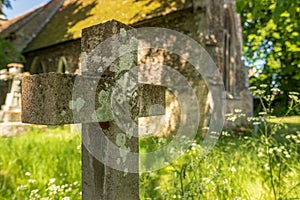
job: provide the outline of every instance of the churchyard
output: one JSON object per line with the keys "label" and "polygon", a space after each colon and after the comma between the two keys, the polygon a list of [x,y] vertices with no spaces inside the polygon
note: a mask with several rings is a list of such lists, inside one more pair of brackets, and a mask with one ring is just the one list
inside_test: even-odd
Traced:
{"label": "churchyard", "polygon": [[[241,27],[226,22],[223,18],[211,18],[211,11],[217,8],[234,12],[235,4],[221,2],[223,6],[218,6],[210,2],[204,15],[209,19],[210,31],[214,30],[216,34],[209,33],[202,38],[205,44],[205,48],[185,34],[168,29],[143,27],[133,27],[116,20],[110,20],[82,29],[81,39],[76,40],[77,48],[81,47],[80,59],[76,59],[76,71],[69,73],[66,58],[59,59],[59,70],[54,72],[40,61],[38,57],[32,60],[33,74],[21,74],[22,65],[13,65],[0,76],[4,79],[1,84],[9,84],[10,91],[2,92],[7,94],[0,116],[0,200],[19,199],[65,200],[74,199],[136,200],[165,199],[272,199],[276,200],[291,199],[298,199],[300,195],[300,119],[299,115],[300,101],[298,92],[279,90],[279,85],[255,84],[251,88],[241,59],[242,41],[238,34],[232,34],[232,29],[241,34]],[[194,14],[205,4],[191,4]],[[47,6],[55,5],[55,13],[61,5],[52,0]],[[225,27],[224,36],[218,29],[218,23]],[[232,21],[239,20],[235,14],[231,19],[227,11],[228,16]],[[58,60],[48,58],[48,64]],[[279,96],[285,93],[285,98]]]}
{"label": "churchyard", "polygon": [[[239,137],[224,133],[211,153],[203,159],[197,159],[200,146],[196,145],[191,147],[185,156],[168,167],[148,173],[140,174],[140,199],[190,199],[233,199],[274,199],[270,181],[271,177],[265,152],[266,148],[260,141],[259,135],[254,137],[245,136]],[[0,138],[0,164],[1,168],[0,177],[0,187],[1,199],[33,199],[81,199],[81,141],[78,132],[70,132],[69,126],[48,128],[47,132],[33,129],[26,134],[18,137]],[[300,123],[298,118],[288,118],[285,122],[289,128],[281,131],[287,139],[288,143],[277,143],[278,148],[274,148],[273,156],[276,152],[277,159],[273,162],[275,168],[274,173],[276,191],[285,199],[296,198],[300,195],[299,184],[299,144],[300,140],[299,135]],[[146,151],[150,148],[160,147],[165,141],[156,140],[150,141],[141,141],[140,151]],[[281,170],[281,182],[278,181],[279,166]]]}
{"label": "churchyard", "polygon": [[[261,84],[260,88],[251,88],[254,96],[262,102],[265,112],[258,113],[257,117],[248,117],[247,120],[252,126],[222,132],[215,146],[204,157],[202,153],[205,147],[205,138],[198,136],[189,141],[189,147],[182,151],[179,157],[170,162],[164,161],[165,166],[158,169],[133,173],[137,170],[143,170],[144,163],[140,163],[140,156],[134,156],[135,160],[128,160],[138,166],[129,165],[122,159],[118,162],[118,158],[129,158],[121,154],[114,154],[111,149],[101,148],[101,152],[106,152],[103,156],[117,156],[110,158],[113,164],[118,165],[123,162],[118,169],[113,168],[96,156],[92,145],[97,139],[97,121],[105,121],[99,124],[103,132],[113,139],[120,148],[126,148],[126,140],[118,139],[120,132],[109,128],[114,123],[105,123],[109,120],[114,120],[102,107],[108,99],[101,95],[99,99],[102,103],[92,109],[102,108],[101,112],[97,112],[96,118],[89,115],[90,103],[86,104],[80,102],[89,101],[91,94],[87,91],[93,87],[94,79],[90,77],[97,64],[91,62],[86,73],[87,77],[76,76],[83,87],[78,90],[71,75],[57,74],[53,73],[29,76],[23,77],[23,114],[22,118],[23,122],[50,125],[47,130],[33,127],[25,134],[15,137],[2,137],[0,141],[1,156],[0,161],[1,199],[94,199],[105,196],[105,199],[257,199],[296,199],[300,194],[300,168],[299,164],[300,120],[299,116],[278,118],[271,117],[272,103],[278,94],[278,90],[272,90],[272,99],[264,96],[265,86]],[[172,134],[165,136],[143,137],[137,139],[132,137],[133,141],[129,145],[142,155],[157,151],[170,143],[177,136]],[[87,52],[96,46],[88,45],[98,40],[100,34],[111,34],[109,30],[119,28],[128,28],[124,24],[114,21],[86,29],[83,35],[83,51]],[[157,103],[166,106],[161,99],[165,98],[164,93],[155,93],[150,86],[137,90],[147,97],[138,100],[138,105],[142,107],[136,114],[140,112],[146,116],[150,105]],[[226,115],[227,120],[235,124],[245,117],[241,110],[236,109],[234,113]],[[298,93],[291,93],[288,113],[297,109],[300,105]],[[110,81],[106,85],[92,91],[101,94],[101,90],[112,86],[112,79],[100,78],[100,82]],[[69,124],[82,122],[82,130],[71,128]],[[143,160],[149,166],[154,163],[151,156]],[[128,32],[119,38],[115,36],[114,40],[120,40],[124,35],[129,38],[133,36]],[[145,73],[133,73],[134,76],[145,76]],[[70,92],[72,88],[77,92],[75,96]],[[103,182],[110,186],[99,187]],[[103,167],[111,173],[102,172]],[[151,77],[151,73],[146,73],[146,77]],[[127,107],[132,112],[136,111],[130,107]],[[130,82],[125,82],[127,86],[131,86]],[[130,61],[135,62],[134,55]],[[134,167],[127,170],[126,166]],[[83,91],[86,96],[81,96]],[[122,66],[121,60],[118,64]],[[51,99],[51,102],[44,100]],[[156,114],[152,112],[150,116]],[[149,79],[140,79],[145,81]]]}

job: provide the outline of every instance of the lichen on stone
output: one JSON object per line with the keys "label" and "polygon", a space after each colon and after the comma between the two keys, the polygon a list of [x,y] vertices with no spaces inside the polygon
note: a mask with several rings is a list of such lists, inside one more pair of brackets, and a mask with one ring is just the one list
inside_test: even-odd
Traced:
{"label": "lichen on stone", "polygon": [[[122,163],[120,162],[125,163],[127,158],[127,155],[130,151],[131,150],[130,147],[126,147],[126,138],[127,136],[123,133],[118,133],[116,136],[116,145],[119,146],[120,158],[117,159],[117,164],[119,165]],[[126,176],[128,172],[128,170],[126,167],[124,170],[124,176]]]}
{"label": "lichen on stone", "polygon": [[127,31],[123,28],[121,28],[120,31],[120,36],[124,38],[127,36]]}
{"label": "lichen on stone", "polygon": [[66,115],[66,111],[64,109],[61,113],[62,116],[65,116]]}
{"label": "lichen on stone", "polygon": [[98,120],[101,121],[111,121],[113,120],[113,116],[110,104],[111,91],[109,90],[101,90],[98,96],[99,106],[96,110],[96,115]]}
{"label": "lichen on stone", "polygon": [[69,101],[69,108],[72,110],[76,110],[78,112],[83,108],[85,104],[85,100],[80,97],[78,98],[74,101],[74,100]]}
{"label": "lichen on stone", "polygon": [[128,172],[128,168],[125,168],[124,171],[124,176],[127,176]]}
{"label": "lichen on stone", "polygon": [[117,134],[116,139],[116,144],[120,147],[121,147],[125,146],[126,140],[126,135],[122,133],[118,133],[120,134]]}

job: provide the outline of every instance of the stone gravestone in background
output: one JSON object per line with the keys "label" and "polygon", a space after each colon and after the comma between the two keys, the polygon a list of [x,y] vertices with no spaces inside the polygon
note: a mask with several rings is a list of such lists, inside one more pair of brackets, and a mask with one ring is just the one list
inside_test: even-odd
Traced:
{"label": "stone gravestone in background", "polygon": [[3,107],[1,106],[5,104],[5,102],[6,96],[8,92],[10,83],[11,81],[10,82],[10,77],[9,77],[7,69],[3,69],[1,70],[0,71],[0,106]]}
{"label": "stone gravestone in background", "polygon": [[28,75],[26,73],[22,73],[21,71],[24,65],[16,63],[12,63],[8,65],[9,70],[6,75],[5,73],[0,77],[8,82],[8,78],[9,79],[13,80],[11,82],[10,90],[7,94],[5,100],[5,104],[1,106],[0,115],[0,135],[11,136],[26,132],[28,125],[26,124],[22,124],[21,121],[21,84],[22,76]]}
{"label": "stone gravestone in background", "polygon": [[8,65],[9,69],[8,75],[11,76],[12,80],[11,88],[9,93],[7,93],[5,103],[5,105],[3,105],[1,110],[5,111],[2,121],[6,122],[13,121],[21,121],[21,86],[22,74],[21,69],[22,71],[23,65],[21,64],[16,64],[15,63]]}
{"label": "stone gravestone in background", "polygon": [[[121,115],[130,111],[130,117],[129,121],[124,120],[122,126],[127,126],[130,120],[135,120],[140,116],[147,116],[151,104],[165,106],[164,97],[165,92],[164,88],[150,85],[139,87],[133,82],[138,80],[138,74],[135,68],[138,53],[134,51],[121,56],[122,48],[138,49],[134,32],[129,33],[125,31],[133,28],[113,20],[83,30],[82,37],[82,48],[83,62],[81,75],[59,74],[54,73],[34,75],[25,77],[22,82],[22,121],[26,123],[55,125],[75,123],[82,123],[82,193],[83,199],[130,200],[139,199],[139,176],[138,129],[132,128],[130,133],[125,133],[113,117],[110,106],[113,100],[117,111],[115,115]],[[128,90],[124,97],[130,104],[123,104],[123,99],[112,99],[113,91],[117,89],[118,82]],[[98,49],[98,45],[110,37],[112,43]],[[131,96],[134,88],[138,91],[136,97]]]}

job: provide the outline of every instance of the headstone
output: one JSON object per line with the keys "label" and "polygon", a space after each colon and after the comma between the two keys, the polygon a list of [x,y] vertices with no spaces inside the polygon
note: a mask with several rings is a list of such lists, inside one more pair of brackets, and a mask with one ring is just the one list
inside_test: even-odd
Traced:
{"label": "headstone", "polygon": [[21,71],[24,65],[16,63],[12,63],[8,65],[9,70],[5,74],[3,73],[1,74],[0,79],[6,81],[6,84],[10,84],[10,90],[6,95],[5,104],[1,106],[0,115],[0,136],[13,136],[22,133],[26,132],[29,126],[26,124],[21,123],[21,81],[23,75]]}
{"label": "headstone", "polygon": [[[6,95],[7,95],[9,88],[10,81],[10,77],[9,77],[7,69],[2,69],[4,70],[0,70],[0,109],[1,107],[1,106],[5,104]],[[1,110],[0,113],[0,119],[2,118],[1,115]]]}
{"label": "headstone", "polygon": [[21,83],[22,75],[21,70],[24,66],[20,64],[13,64],[8,64],[9,70],[8,74],[12,77],[12,82],[10,91],[6,96],[5,105],[2,106],[1,110],[4,111],[2,118],[0,121],[5,122],[20,122],[21,120]]}
{"label": "headstone", "polygon": [[[136,39],[131,27],[113,20],[83,30],[82,37],[82,52],[83,58],[81,75],[59,74],[53,73],[36,75],[24,77],[22,83],[22,121],[27,123],[56,125],[70,123],[82,123],[82,198],[90,200],[98,199],[115,200],[132,200],[139,199],[139,178],[138,129],[130,127],[141,116],[147,116],[151,104],[165,106],[164,97],[165,91],[163,87],[157,87],[149,85],[138,87],[139,74],[136,68],[137,52],[133,50],[121,56],[123,48],[137,49]],[[114,117],[122,116],[129,112],[129,118],[121,118],[117,119]],[[119,92],[123,86],[127,93],[121,96]],[[133,90],[137,90],[137,95],[131,97]],[[98,45],[104,43],[108,40],[112,41],[107,45]],[[124,131],[124,127],[129,128],[131,132]],[[116,106],[111,109],[111,105]],[[164,114],[159,112],[154,114]]]}

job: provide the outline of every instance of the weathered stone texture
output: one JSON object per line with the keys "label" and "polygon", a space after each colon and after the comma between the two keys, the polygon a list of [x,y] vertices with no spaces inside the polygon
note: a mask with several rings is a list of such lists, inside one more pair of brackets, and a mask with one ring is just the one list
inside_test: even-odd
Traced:
{"label": "weathered stone texture", "polygon": [[206,13],[202,10],[198,10],[194,12],[192,8],[188,8],[190,9],[186,9],[179,12],[172,13],[168,15],[137,23],[132,25],[132,26],[136,28],[149,27],[161,27],[171,29],[180,32],[189,36],[204,46],[205,44],[205,36],[207,33],[207,24]]}
{"label": "weathered stone texture", "polygon": [[24,77],[22,83],[23,85],[22,90],[23,96],[22,101],[23,107],[22,118],[23,122],[35,124],[49,124],[53,125],[79,123],[102,122],[113,120],[112,112],[110,108],[111,102],[110,96],[101,96],[102,95],[101,91],[106,91],[108,95],[110,95],[114,85],[114,80],[111,78],[89,77],[80,76],[68,74],[52,73],[41,74]]}
{"label": "weathered stone texture", "polygon": [[[83,184],[83,199],[106,199],[108,200],[139,199],[139,173],[125,173],[107,166],[94,158],[87,149],[88,148],[83,142],[83,150],[82,152],[83,156],[82,165],[84,170],[82,176],[84,181]],[[100,25],[99,25],[83,30],[82,47],[82,52],[86,55],[96,48],[98,44],[118,33],[123,29],[127,30],[132,28],[113,20]],[[100,123],[102,130],[111,141],[116,141],[116,137],[121,132],[114,129],[117,127],[116,122],[112,121],[110,122]],[[83,75],[94,76],[101,75],[104,71],[98,70],[99,65],[92,63],[89,65],[83,66],[82,73]],[[97,129],[98,123],[83,124],[83,133],[88,140],[93,140],[93,135]],[[130,144],[127,144],[130,149],[138,153],[138,137],[134,137],[128,140]],[[110,152],[105,141],[102,140],[101,142],[105,149],[103,153],[105,157],[109,157]],[[107,57],[114,49],[106,49],[107,55],[99,55],[99,58]],[[113,73],[109,73],[106,75],[112,77],[117,78],[119,74]],[[137,56],[136,54],[134,58],[131,64],[135,64]],[[140,165],[138,164],[138,155],[135,161],[134,160],[136,166]],[[88,57],[83,57],[83,63],[86,58]],[[88,178],[92,176],[92,180]],[[112,71],[108,69],[108,72]],[[118,72],[122,74],[122,71]]]}
{"label": "weathered stone texture", "polygon": [[74,83],[76,76],[72,75],[64,74],[48,73],[50,74],[43,74],[27,76],[23,78],[22,83],[22,120],[24,123],[41,124],[56,125],[69,123],[73,123],[73,115],[72,110],[68,107],[69,103],[72,99],[72,94]]}

